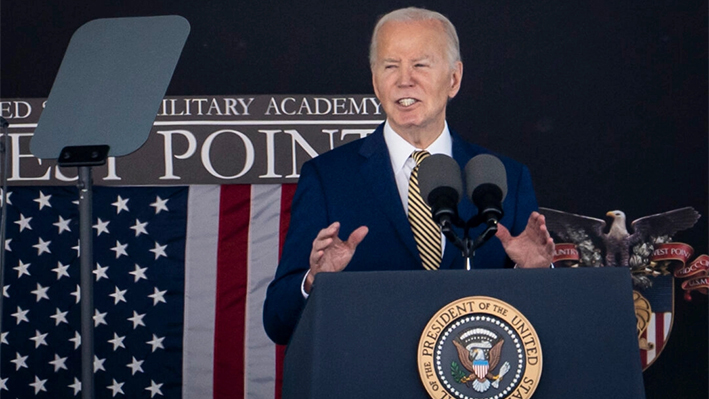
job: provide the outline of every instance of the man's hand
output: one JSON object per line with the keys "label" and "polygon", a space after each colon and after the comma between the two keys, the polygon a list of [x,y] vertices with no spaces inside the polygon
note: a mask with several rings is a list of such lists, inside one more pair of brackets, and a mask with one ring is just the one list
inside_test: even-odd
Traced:
{"label": "man's hand", "polygon": [[554,243],[547,229],[544,216],[534,211],[530,216],[526,228],[521,234],[516,237],[512,237],[508,229],[499,224],[496,235],[500,240],[508,256],[521,268],[549,268],[553,259],[554,247]]}
{"label": "man's hand", "polygon": [[335,272],[343,270],[351,260],[355,252],[357,245],[364,239],[368,232],[367,226],[362,226],[353,231],[345,242],[338,237],[340,226],[340,222],[335,222],[326,228],[321,230],[313,242],[310,258],[310,272],[306,279],[304,287],[305,291],[309,293],[316,274],[320,272]]}

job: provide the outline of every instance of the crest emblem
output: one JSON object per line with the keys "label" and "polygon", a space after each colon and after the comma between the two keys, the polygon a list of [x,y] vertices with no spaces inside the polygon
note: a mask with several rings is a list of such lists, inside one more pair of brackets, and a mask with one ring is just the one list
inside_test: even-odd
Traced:
{"label": "crest emblem", "polygon": [[540,207],[540,211],[545,217],[550,234],[566,243],[556,244],[554,263],[556,267],[630,267],[634,290],[634,299],[639,345],[643,370],[647,369],[657,358],[664,348],[672,327],[674,308],[674,278],[691,278],[682,284],[688,298],[690,290],[707,293],[707,272],[709,265],[705,254],[686,266],[694,251],[691,246],[671,240],[677,232],[693,227],[700,217],[699,213],[690,206],[662,213],[642,217],[633,221],[628,230],[625,212],[617,210],[606,213],[613,221],[605,234],[606,224],[605,220]]}
{"label": "crest emblem", "polygon": [[421,337],[418,354],[419,374],[431,398],[492,399],[501,399],[510,397],[529,398],[535,390],[541,375],[542,355],[538,337],[529,321],[518,311],[508,304],[494,298],[478,296],[463,298],[449,304],[440,310],[429,322]]}

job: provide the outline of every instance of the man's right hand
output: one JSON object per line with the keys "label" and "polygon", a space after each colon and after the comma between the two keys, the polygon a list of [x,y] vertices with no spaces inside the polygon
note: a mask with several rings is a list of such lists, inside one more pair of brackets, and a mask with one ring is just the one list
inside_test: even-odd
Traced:
{"label": "man's right hand", "polygon": [[311,293],[310,292],[315,275],[320,272],[335,272],[343,270],[351,260],[355,252],[357,245],[364,239],[368,232],[367,226],[361,226],[352,232],[346,241],[342,241],[338,236],[340,228],[340,222],[335,222],[319,232],[313,243],[310,258],[310,271],[305,282],[304,288],[307,293]]}

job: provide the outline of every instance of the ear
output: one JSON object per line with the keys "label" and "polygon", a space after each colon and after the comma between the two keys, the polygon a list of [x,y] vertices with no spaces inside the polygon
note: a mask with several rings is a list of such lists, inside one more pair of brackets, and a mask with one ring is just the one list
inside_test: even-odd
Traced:
{"label": "ear", "polygon": [[452,71],[450,79],[450,87],[448,97],[452,99],[452,98],[456,96],[460,88],[462,79],[463,71],[463,65],[461,61],[457,61]]}
{"label": "ear", "polygon": [[378,86],[376,80],[375,72],[374,67],[375,69],[374,65],[371,69],[372,79],[372,84],[374,91],[375,95],[379,100],[380,98],[378,90]]}

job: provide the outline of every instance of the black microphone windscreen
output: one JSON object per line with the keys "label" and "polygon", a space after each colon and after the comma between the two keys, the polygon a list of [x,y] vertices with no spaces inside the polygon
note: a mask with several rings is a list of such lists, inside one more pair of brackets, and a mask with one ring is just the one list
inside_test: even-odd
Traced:
{"label": "black microphone windscreen", "polygon": [[462,196],[462,180],[460,167],[454,159],[444,154],[434,154],[424,159],[419,165],[418,176],[419,186],[421,195],[424,200],[430,207],[429,198],[430,193],[435,189],[441,187],[450,187],[457,193],[456,204]]}
{"label": "black microphone windscreen", "polygon": [[490,154],[482,154],[474,157],[468,162],[465,168],[467,188],[466,189],[468,198],[472,198],[472,194],[476,188],[483,184],[492,184],[498,186],[502,192],[502,202],[505,199],[508,189],[507,185],[506,170],[500,159]]}

